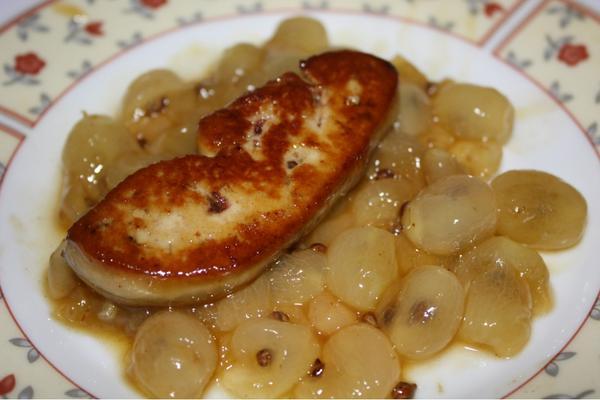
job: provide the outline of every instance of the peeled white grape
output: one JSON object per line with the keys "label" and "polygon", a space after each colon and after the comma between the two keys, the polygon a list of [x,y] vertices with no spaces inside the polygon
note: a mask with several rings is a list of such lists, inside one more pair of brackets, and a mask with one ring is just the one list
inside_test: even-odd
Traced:
{"label": "peeled white grape", "polygon": [[327,266],[327,256],[317,251],[308,249],[294,252],[283,256],[271,268],[267,274],[271,287],[271,294],[274,304],[302,304],[314,297],[324,289],[325,279],[325,270]]}
{"label": "peeled white grape", "polygon": [[[59,220],[63,227],[67,229],[98,201],[99,197],[95,192],[93,197],[87,195],[85,185],[79,184],[77,180],[68,178],[65,174],[63,176],[61,195],[61,200],[59,214]],[[75,181],[75,185],[71,183]]]}
{"label": "peeled white grape", "polygon": [[425,149],[417,137],[410,136],[395,128],[383,139],[376,149],[369,167],[368,175],[371,179],[390,176],[399,179],[403,180],[412,185],[415,194],[424,186],[425,182],[421,168],[421,159]]}
{"label": "peeled white grape", "polygon": [[418,137],[420,141],[425,148],[436,148],[446,150],[456,141],[455,137],[445,129],[438,124],[434,123],[426,131],[421,133]]}
{"label": "peeled white grape", "polygon": [[160,398],[187,398],[200,397],[205,387],[211,378],[217,364],[217,351],[213,337],[206,327],[196,318],[180,312],[160,312],[147,319],[139,329],[136,335],[131,354],[129,373],[138,385],[150,396]]}
{"label": "peeled white grape", "polygon": [[506,143],[511,135],[514,121],[514,110],[507,98],[495,89],[469,84],[452,83],[443,86],[435,96],[433,102],[433,113],[438,118],[439,123],[459,138],[474,140],[494,140],[501,144]]}
{"label": "peeled white grape", "polygon": [[406,180],[386,179],[378,179],[380,180],[367,181],[360,186],[355,192],[352,201],[352,211],[356,225],[362,226],[369,225],[389,229],[398,224],[399,224],[399,212],[403,204],[407,203],[414,196],[414,189]]}
{"label": "peeled white grape", "polygon": [[324,345],[319,364],[320,368],[314,369],[311,375],[304,377],[301,383],[294,389],[294,397],[301,398],[385,398],[390,395],[393,387],[397,384],[400,377],[400,364],[392,345],[382,332],[368,324],[356,324],[344,328],[332,335]]}
{"label": "peeled white grape", "polygon": [[232,364],[222,372],[221,382],[224,387],[237,397],[264,398],[276,398],[290,390],[303,376],[307,374],[312,364],[319,354],[319,344],[309,328],[301,325],[269,319],[258,319],[245,322],[234,331],[227,356]]}
{"label": "peeled white grape", "polygon": [[395,254],[394,235],[384,230],[372,227],[359,227],[345,231],[333,241],[327,252],[329,266],[326,276],[327,285],[330,291],[346,303],[360,310],[370,310],[374,308],[379,297],[387,287],[396,277],[398,273]]}
{"label": "peeled white grape", "polygon": [[326,31],[320,22],[306,17],[295,17],[284,21],[278,26],[276,31],[272,38],[265,45],[266,57],[260,71],[263,76],[269,80],[286,72],[298,72],[301,59],[317,53],[324,52],[329,46]]}
{"label": "peeled white grape", "polygon": [[66,297],[77,285],[78,279],[72,270],[63,258],[62,254],[65,244],[64,242],[51,254],[49,262],[49,266],[47,274],[48,292],[51,298],[58,299]]}
{"label": "peeled white grape", "polygon": [[437,265],[447,267],[453,265],[455,257],[449,256],[434,255],[418,248],[403,234],[395,235],[396,257],[400,276],[404,276],[411,270],[415,268],[427,265]]}
{"label": "peeled white grape", "polygon": [[[246,88],[240,89],[229,84],[227,90],[219,91],[219,96],[216,95],[216,84],[209,85],[204,83],[187,83],[169,90],[163,91],[144,108],[137,108],[133,119],[124,121],[130,134],[145,152],[163,159],[171,159],[180,156],[197,153],[198,120],[216,108],[221,107],[231,99],[225,98],[229,91],[237,90],[236,94],[243,92]],[[208,91],[212,95],[205,95]]]}
{"label": "peeled white grape", "polygon": [[462,286],[454,274],[441,267],[435,266],[423,266],[412,270],[402,279],[398,291],[386,295],[378,306],[377,313],[377,321],[384,332],[388,335],[399,354],[412,359],[421,359],[428,358],[446,347],[454,337],[462,320],[465,294]]}
{"label": "peeled white grape", "polygon": [[572,186],[555,176],[545,172],[529,170],[513,170],[500,175],[493,180],[492,187],[496,194],[498,209],[498,233],[519,242],[538,249],[554,250],[566,248],[574,245],[582,238],[587,216],[587,203],[583,196]]}
{"label": "peeled white grape", "polygon": [[436,82],[430,82],[430,83],[426,89],[428,94],[432,99],[433,102],[435,102],[436,98],[445,88],[455,84],[457,83],[453,80],[448,78],[445,78],[440,81]]}
{"label": "peeled white grape", "polygon": [[465,342],[490,350],[500,357],[510,357],[520,352],[529,340],[531,326],[531,298],[528,285],[512,267],[500,264],[493,269],[485,272],[477,276],[470,282],[465,303],[464,319],[458,333],[458,338]]}
{"label": "peeled white grape", "polygon": [[400,82],[404,83],[407,82],[412,84],[416,86],[422,90],[426,89],[428,82],[427,77],[405,58],[401,55],[397,54],[391,61],[394,66],[398,72]]}
{"label": "peeled white grape", "polygon": [[[192,91],[188,93],[173,93],[169,107],[156,116],[143,119],[138,125],[130,124],[127,128],[132,132],[137,132],[137,138],[140,143],[144,143],[144,151],[155,159],[166,160],[197,153],[197,140],[198,136],[197,121],[211,109],[200,102]],[[185,106],[178,105],[184,102],[189,103]]]}
{"label": "peeled white grape", "polygon": [[110,167],[106,172],[106,180],[108,188],[113,188],[124,179],[140,169],[157,162],[161,161],[162,157],[144,152],[140,150],[133,150],[135,151],[124,152],[118,155]]}
{"label": "peeled white grape", "polygon": [[426,181],[430,184],[444,177],[452,175],[464,174],[465,171],[456,158],[444,150],[436,148],[430,148],[425,153],[422,162],[422,168]]}
{"label": "peeled white grape", "polygon": [[79,218],[87,209],[96,204],[105,194],[109,188],[106,179],[107,171],[114,165],[114,161],[122,151],[132,151],[137,146],[126,128],[121,124],[109,117],[98,115],[86,115],[74,126],[70,132],[63,150],[62,158],[63,164],[63,184],[61,210],[61,216],[66,224],[69,225]]}
{"label": "peeled white grape", "polygon": [[329,335],[336,331],[357,321],[357,317],[355,313],[347,307],[338,299],[326,291],[313,298],[309,304],[308,316],[311,324],[321,334]]}
{"label": "peeled white grape", "polygon": [[307,313],[306,307],[302,304],[288,304],[280,303],[273,306],[273,311],[265,317],[285,322],[291,322],[302,325],[309,326],[310,322]]}
{"label": "peeled white grape", "polygon": [[305,17],[290,18],[282,22],[278,27],[272,38],[267,42],[265,46],[269,51],[288,52],[292,52],[301,56],[306,56],[325,51],[329,45],[326,31],[323,25],[318,21],[314,19]]}
{"label": "peeled white grape", "polygon": [[267,56],[265,49],[248,43],[239,43],[225,50],[218,64],[215,69],[214,74],[209,81],[201,83],[207,86],[201,93],[209,103],[213,103],[216,108],[222,107],[248,91],[248,88],[257,87],[264,85],[268,79],[273,79],[274,75],[267,77],[264,70]]}
{"label": "peeled white grape", "polygon": [[351,212],[346,212],[341,214],[329,217],[317,226],[314,231],[309,234],[303,241],[307,245],[309,246],[313,244],[318,243],[328,246],[332,243],[335,238],[344,231],[354,226],[355,226],[354,216]]}
{"label": "peeled white grape", "polygon": [[123,100],[122,111],[122,118],[126,121],[134,121],[146,114],[146,109],[150,103],[157,101],[163,95],[169,91],[180,88],[184,83],[174,72],[164,69],[155,69],[147,72],[141,75],[130,84]]}
{"label": "peeled white grape", "polygon": [[257,318],[266,315],[272,311],[271,290],[270,283],[266,275],[262,275],[252,283],[244,288],[233,293],[215,303],[213,316],[215,328],[220,331],[230,331],[247,319]]}
{"label": "peeled white grape", "polygon": [[418,194],[416,198],[408,204],[403,214],[402,221],[403,232],[417,247],[433,254],[446,255],[454,254],[475,243],[492,235],[496,226],[496,210],[494,194],[490,187],[484,182],[478,178],[465,175],[454,175],[437,180]]}
{"label": "peeled white grape", "polygon": [[502,157],[502,146],[492,140],[485,141],[475,141],[459,140],[451,146],[448,150],[462,166],[468,174],[481,177],[486,178],[496,173],[500,165]]}
{"label": "peeled white grape", "polygon": [[430,99],[422,88],[414,84],[407,82],[403,82],[398,86],[400,105],[398,117],[396,123],[399,131],[410,136],[415,136],[428,129],[432,122],[431,108]]}
{"label": "peeled white grape", "polygon": [[501,265],[512,268],[528,283],[532,297],[534,313],[541,313],[549,310],[551,303],[551,297],[549,291],[549,272],[541,256],[534,250],[519,244],[505,237],[492,237],[482,242],[462,256],[454,271],[466,287],[476,277]]}
{"label": "peeled white grape", "polygon": [[252,44],[244,43],[239,43],[225,50],[215,71],[216,79],[224,83],[232,83],[234,84],[250,71],[258,69],[263,61],[264,55],[264,50]]}

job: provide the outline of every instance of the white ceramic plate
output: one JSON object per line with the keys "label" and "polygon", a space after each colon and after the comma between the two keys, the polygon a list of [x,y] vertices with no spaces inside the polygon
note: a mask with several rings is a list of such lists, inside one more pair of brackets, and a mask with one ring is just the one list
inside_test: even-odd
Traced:
{"label": "white ceramic plate", "polygon": [[[11,56],[25,53],[34,43],[36,32],[28,27],[31,40],[13,43],[0,36],[0,49],[13,52],[5,64],[13,67],[13,76],[5,69],[5,82],[15,78],[40,80],[32,84],[14,82],[0,87],[6,97],[15,91],[20,97],[13,103],[0,101],[6,114],[4,130],[23,132],[26,138],[11,159],[0,190],[0,282],[7,310],[0,334],[10,339],[0,344],[0,359],[17,360],[16,349],[22,352],[21,360],[0,365],[0,394],[11,396],[34,394],[60,396],[135,397],[139,395],[123,381],[121,360],[109,346],[93,337],[70,330],[50,318],[48,304],[41,292],[41,281],[48,256],[62,237],[54,227],[60,168],[60,152],[69,129],[80,117],[82,112],[113,114],[128,84],[143,71],[158,67],[172,68],[188,78],[200,75],[227,46],[244,40],[259,43],[270,35],[280,20],[292,14],[273,2],[231,5],[232,12],[222,9],[212,17],[201,15],[196,23],[172,26],[177,18],[165,22],[159,13],[166,3],[137,1],[102,6],[91,1],[78,3],[79,11],[90,8],[74,37],[88,38],[91,43],[68,47],[74,38],[53,44],[62,56],[34,54],[46,64],[36,73],[19,71]],[[545,373],[557,382],[549,392],[534,386],[541,376],[521,389],[519,394],[536,396],[600,394],[598,385],[579,377],[580,386],[556,384],[561,379],[559,359],[549,364],[562,350],[563,359],[578,358],[563,349],[587,320],[596,301],[600,284],[596,252],[600,237],[600,171],[596,149],[580,127],[586,123],[586,107],[569,107],[569,100],[557,101],[562,96],[583,93],[560,85],[544,84],[547,72],[537,72],[533,53],[517,53],[522,45],[512,32],[524,32],[539,17],[555,15],[546,10],[533,8],[530,2],[504,2],[495,3],[505,14],[486,30],[474,25],[472,38],[467,26],[462,34],[461,16],[456,16],[454,35],[443,30],[442,13],[425,15],[423,23],[417,22],[421,12],[412,10],[414,22],[386,2],[371,7],[358,2],[345,4],[342,11],[326,3],[327,9],[303,10],[326,24],[332,44],[357,48],[386,58],[401,52],[435,81],[445,77],[495,87],[508,96],[518,112],[513,137],[505,148],[501,170],[521,168],[546,170],[573,184],[585,197],[589,206],[588,226],[583,241],[573,249],[544,256],[550,270],[555,306],[551,313],[535,320],[531,340],[522,353],[510,360],[496,359],[485,354],[456,347],[434,360],[409,371],[408,377],[419,384],[418,397],[500,397],[512,393],[545,368]],[[109,27],[120,18],[131,18],[130,14],[142,20],[121,36],[134,40],[134,46],[105,50],[106,44],[94,44],[109,35]],[[74,54],[72,65],[79,65],[78,53],[87,50],[91,73],[80,76],[55,88],[51,75],[64,80],[64,74],[49,69]],[[32,372],[39,353],[71,382],[60,378],[55,390],[41,388],[46,375]],[[598,56],[561,55],[560,42],[552,57],[558,59],[558,67],[598,65]],[[52,3],[39,10],[38,24],[51,30],[60,25],[55,16],[67,12]],[[41,112],[32,115],[19,109],[35,91],[51,93]],[[135,36],[145,29],[144,11],[165,33],[146,41]],[[580,365],[598,376],[598,357]],[[84,29],[96,20],[92,11],[102,14],[100,27]],[[591,340],[581,348],[600,354]],[[479,15],[487,16],[486,2],[480,2]],[[104,57],[92,58],[94,45]],[[206,3],[200,11],[208,14],[212,3]],[[570,69],[571,79],[585,79]],[[9,376],[18,377],[8,392],[10,381]],[[543,60],[544,47],[536,44]],[[577,44],[577,37],[562,44]],[[217,388],[208,394],[222,395]],[[29,376],[33,383],[25,385]]]}

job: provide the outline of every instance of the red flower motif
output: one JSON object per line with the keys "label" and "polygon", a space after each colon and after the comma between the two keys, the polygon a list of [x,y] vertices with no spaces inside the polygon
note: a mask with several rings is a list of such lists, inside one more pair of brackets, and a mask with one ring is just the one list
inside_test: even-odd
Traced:
{"label": "red flower motif", "polygon": [[570,66],[574,66],[585,59],[590,58],[585,45],[575,45],[567,43],[560,48],[558,55],[558,59],[563,62]]}
{"label": "red flower motif", "polygon": [[103,23],[99,21],[95,21],[93,22],[88,23],[84,26],[84,30],[89,34],[95,36],[100,36],[104,34],[103,30],[102,32],[102,27]]}
{"label": "red flower motif", "polygon": [[43,69],[46,64],[44,60],[40,59],[35,53],[31,52],[15,56],[15,70],[21,74],[32,75],[36,75]]}
{"label": "red flower motif", "polygon": [[1,380],[0,381],[0,396],[2,396],[6,394],[11,392],[14,389],[16,382],[14,374],[11,374],[6,376]]}
{"label": "red flower motif", "polygon": [[140,0],[142,5],[149,8],[156,9],[164,5],[167,1],[168,0]]}
{"label": "red flower motif", "polygon": [[497,3],[493,2],[489,2],[485,4],[484,8],[484,12],[487,17],[493,17],[496,13],[504,11],[503,7]]}

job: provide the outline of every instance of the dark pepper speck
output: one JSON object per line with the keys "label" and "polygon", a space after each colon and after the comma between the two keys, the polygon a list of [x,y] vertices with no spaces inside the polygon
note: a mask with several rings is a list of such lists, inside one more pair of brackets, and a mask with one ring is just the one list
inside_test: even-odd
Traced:
{"label": "dark pepper speck", "polygon": [[208,198],[209,204],[209,213],[220,213],[226,210],[229,206],[228,200],[217,191],[213,191]]}
{"label": "dark pepper speck", "polygon": [[391,397],[394,399],[413,399],[417,388],[417,385],[413,383],[403,382],[399,382],[392,390]]}
{"label": "dark pepper speck", "polygon": [[311,371],[311,376],[315,377],[319,377],[323,374],[325,366],[323,362],[318,358],[314,361]]}
{"label": "dark pepper speck", "polygon": [[257,362],[261,367],[265,367],[271,364],[272,360],[272,354],[270,350],[266,349],[261,349],[261,350],[257,352],[256,357]]}

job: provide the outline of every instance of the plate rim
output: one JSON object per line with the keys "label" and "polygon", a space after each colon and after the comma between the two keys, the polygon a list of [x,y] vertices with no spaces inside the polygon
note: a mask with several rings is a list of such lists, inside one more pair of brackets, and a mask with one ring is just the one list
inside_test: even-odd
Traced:
{"label": "plate rim", "polygon": [[[42,113],[31,128],[35,127],[45,116],[47,112],[76,86],[86,79],[93,77],[95,73],[115,60],[140,47],[145,46],[162,37],[198,24],[215,23],[225,20],[249,17],[260,15],[284,15],[292,13],[313,14],[325,13],[330,14],[337,14],[366,15],[370,17],[378,17],[396,20],[403,24],[416,25],[442,33],[447,34],[462,41],[468,45],[481,50],[481,46],[464,38],[419,22],[397,16],[370,14],[365,12],[339,9],[319,10],[307,10],[299,8],[286,8],[286,9],[263,11],[258,14],[242,15],[233,13],[228,16],[205,19],[199,22],[183,26],[178,26],[147,37],[139,43],[133,46],[117,52],[105,60],[95,65],[91,71],[76,80],[70,85],[53,100],[53,104]],[[495,51],[487,53],[498,61],[508,66],[532,83],[547,96],[551,98],[554,102],[569,118],[577,126],[594,150],[597,159],[600,163],[600,152],[594,144],[584,128],[572,112],[546,90],[541,83],[503,59],[498,54],[500,46]],[[565,349],[578,335],[585,325],[600,295],[600,288],[596,295],[596,300],[591,302],[590,308],[569,339],[556,354],[549,358],[547,363],[527,379],[502,397],[508,397],[522,388],[537,377],[553,359]],[[14,23],[24,17],[38,10],[56,2],[56,0],[48,0],[26,11],[0,27],[0,33],[7,29],[7,25]],[[93,397],[91,393],[75,382],[59,369],[30,341],[31,344],[48,364],[62,376],[78,388]],[[27,340],[30,339],[15,316],[0,286],[0,295],[14,323]],[[0,183],[0,197],[3,192],[2,182],[8,173],[14,173],[14,169],[10,168],[12,162],[8,162]],[[21,140],[11,157],[11,161],[21,149],[25,140]],[[0,119],[0,128],[21,132],[3,123]],[[527,0],[519,0],[517,4],[521,4]],[[539,6],[548,3],[544,1]]]}

